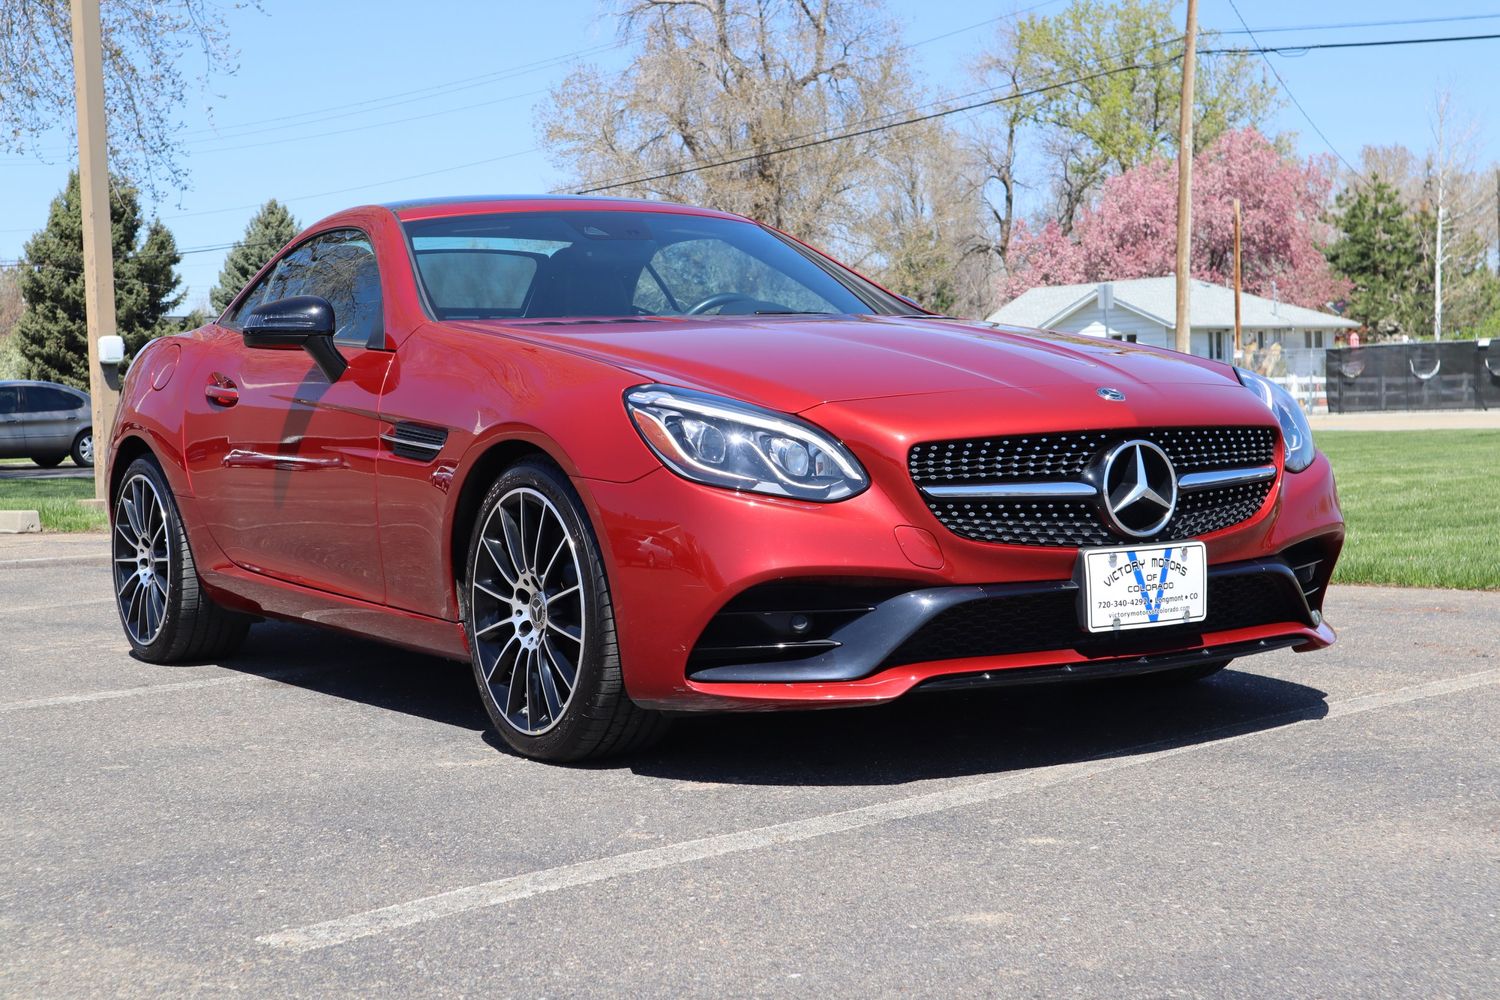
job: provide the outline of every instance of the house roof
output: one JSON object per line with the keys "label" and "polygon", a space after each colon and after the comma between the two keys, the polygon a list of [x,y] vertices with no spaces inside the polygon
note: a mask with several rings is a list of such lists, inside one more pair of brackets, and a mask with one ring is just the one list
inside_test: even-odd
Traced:
{"label": "house roof", "polygon": [[[1035,287],[1002,306],[988,317],[990,322],[1031,327],[1051,327],[1080,309],[1096,304],[1100,283]],[[1338,316],[1242,292],[1241,299],[1241,327],[1253,329],[1354,329],[1360,324]],[[1176,299],[1176,276],[1168,276],[1114,281],[1114,307],[1129,310],[1167,328],[1175,327]],[[1234,294],[1230,288],[1195,279],[1191,282],[1190,317],[1194,329],[1232,328],[1234,321]]]}

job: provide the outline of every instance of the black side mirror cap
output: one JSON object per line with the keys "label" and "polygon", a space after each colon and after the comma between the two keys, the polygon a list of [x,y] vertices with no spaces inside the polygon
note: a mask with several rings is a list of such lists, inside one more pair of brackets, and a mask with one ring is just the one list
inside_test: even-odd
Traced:
{"label": "black side mirror cap", "polygon": [[247,347],[259,349],[304,349],[332,384],[347,371],[348,363],[331,340],[335,329],[334,309],[327,300],[317,296],[294,296],[262,304],[253,309],[243,322],[242,337]]}

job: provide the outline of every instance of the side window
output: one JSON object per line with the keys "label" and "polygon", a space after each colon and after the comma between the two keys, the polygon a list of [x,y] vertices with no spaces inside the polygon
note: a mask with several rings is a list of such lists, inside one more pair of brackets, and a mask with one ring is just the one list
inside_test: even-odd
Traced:
{"label": "side window", "polygon": [[25,396],[25,411],[32,413],[63,411],[73,411],[81,408],[83,404],[79,398],[63,390],[46,386],[34,386],[28,386]]}
{"label": "side window", "polygon": [[19,387],[11,386],[0,386],[0,415],[14,414],[19,412]]}
{"label": "side window", "polygon": [[302,293],[296,290],[288,291],[288,287],[300,288],[301,279],[310,266],[316,240],[311,240],[286,255],[271,272],[262,278],[245,297],[230,319],[228,325],[234,328],[241,328],[245,319],[252,310],[263,303]]}
{"label": "side window", "polygon": [[304,243],[283,258],[277,265],[246,297],[230,321],[231,326],[239,328],[250,311],[262,303],[299,295],[317,295],[329,301],[333,308],[336,327],[335,341],[354,346],[367,346],[373,337],[383,330],[381,289],[376,258],[368,238],[357,230],[345,229],[322,234]]}
{"label": "side window", "polygon": [[367,238],[356,230],[340,230],[317,238],[314,242],[314,251],[311,265],[303,276],[301,290],[285,294],[317,295],[327,300],[333,307],[336,326],[335,341],[365,347],[382,327],[381,288],[375,255]]}

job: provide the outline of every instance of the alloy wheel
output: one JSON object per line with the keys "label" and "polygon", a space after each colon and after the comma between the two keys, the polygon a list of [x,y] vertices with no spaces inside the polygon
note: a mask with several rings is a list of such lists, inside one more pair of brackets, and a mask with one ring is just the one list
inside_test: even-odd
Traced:
{"label": "alloy wheel", "polygon": [[92,436],[93,435],[89,434],[82,437],[79,443],[79,455],[85,463],[91,466],[94,461],[94,448]]}
{"label": "alloy wheel", "polygon": [[115,528],[113,537],[114,581],[122,620],[131,637],[138,645],[149,646],[159,636],[166,617],[167,601],[171,583],[169,536],[166,511],[156,487],[144,475],[134,475],[124,483],[117,498],[114,515]]}
{"label": "alloy wheel", "polygon": [[587,607],[584,598],[577,543],[553,502],[533,488],[520,487],[507,492],[491,510],[481,530],[473,558],[471,605],[473,639],[482,677],[507,724],[523,735],[537,736],[553,728],[563,716],[575,690],[586,637]]}

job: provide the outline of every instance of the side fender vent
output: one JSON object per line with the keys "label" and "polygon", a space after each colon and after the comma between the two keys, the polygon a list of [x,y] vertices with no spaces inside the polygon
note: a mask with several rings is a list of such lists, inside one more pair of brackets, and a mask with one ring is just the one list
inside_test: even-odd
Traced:
{"label": "side fender vent", "polygon": [[389,445],[393,454],[399,457],[422,462],[430,462],[437,458],[449,434],[446,429],[409,422],[397,422],[391,431],[381,435],[381,439]]}

